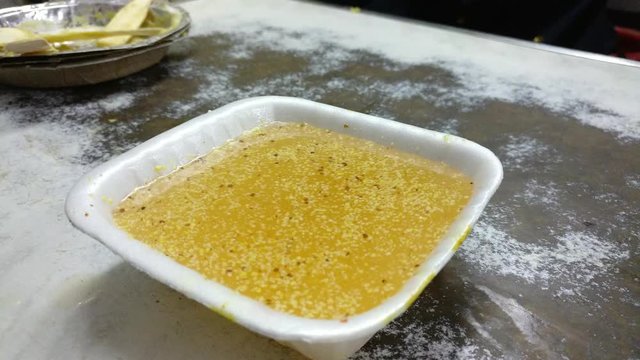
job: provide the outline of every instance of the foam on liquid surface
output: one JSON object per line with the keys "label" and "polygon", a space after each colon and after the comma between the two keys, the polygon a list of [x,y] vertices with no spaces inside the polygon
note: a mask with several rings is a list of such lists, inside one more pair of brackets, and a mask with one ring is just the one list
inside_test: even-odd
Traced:
{"label": "foam on liquid surface", "polygon": [[433,249],[471,195],[473,185],[470,179],[445,165],[391,149],[374,143],[302,124],[272,123],[245,134],[181,169],[138,190],[122,202],[114,214],[117,224],[136,238],[208,277],[278,310],[305,317],[329,319],[342,319],[371,309],[399,291]]}

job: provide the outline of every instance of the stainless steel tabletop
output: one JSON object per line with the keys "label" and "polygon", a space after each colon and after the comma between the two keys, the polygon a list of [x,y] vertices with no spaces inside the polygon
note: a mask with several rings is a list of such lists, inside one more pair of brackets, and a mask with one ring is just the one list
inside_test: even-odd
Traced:
{"label": "stainless steel tabletop", "polygon": [[638,243],[640,239],[640,69],[633,63],[580,53],[562,53],[553,48],[528,47],[519,42],[307,3],[280,0],[266,1],[197,0],[180,3],[191,13],[195,25],[191,37],[175,46],[161,64],[128,78],[95,86],[62,90],[34,90],[0,87],[0,313],[0,354],[7,359],[174,359],[269,359],[302,358],[295,352],[237,326],[132,268],[92,239],[72,228],[63,214],[64,197],[75,181],[92,167],[165,130],[216,107],[238,99],[260,95],[297,96],[466,137],[493,150],[504,164],[504,182],[461,249],[407,312],[380,332],[354,358],[359,359],[476,359],[480,358],[621,359],[640,357],[640,271]]}

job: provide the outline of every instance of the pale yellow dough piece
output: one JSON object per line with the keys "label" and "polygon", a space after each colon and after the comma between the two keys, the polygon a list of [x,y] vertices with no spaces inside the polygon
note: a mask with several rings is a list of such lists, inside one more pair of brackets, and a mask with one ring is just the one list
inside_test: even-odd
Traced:
{"label": "pale yellow dough piece", "polygon": [[59,42],[83,40],[90,40],[102,38],[115,38],[111,35],[122,35],[120,37],[125,35],[145,37],[158,35],[166,30],[162,28],[146,28],[131,30],[107,30],[103,28],[71,28],[57,33],[39,34],[41,37],[50,42]]}
{"label": "pale yellow dough piece", "polygon": [[[104,29],[117,31],[122,30],[134,30],[140,28],[147,15],[152,0],[133,0],[119,10]],[[131,36],[126,35],[122,36],[117,36],[101,39],[97,42],[98,46],[105,47],[117,46],[125,44],[130,41]]]}
{"label": "pale yellow dough piece", "polygon": [[14,28],[0,28],[0,48],[4,48],[8,43],[23,41],[31,39],[33,35],[26,31],[20,29]]}
{"label": "pale yellow dough piece", "polygon": [[31,38],[31,39],[16,41],[6,44],[5,49],[8,53],[22,54],[35,53],[48,52],[52,50],[51,44],[44,39],[40,38]]}

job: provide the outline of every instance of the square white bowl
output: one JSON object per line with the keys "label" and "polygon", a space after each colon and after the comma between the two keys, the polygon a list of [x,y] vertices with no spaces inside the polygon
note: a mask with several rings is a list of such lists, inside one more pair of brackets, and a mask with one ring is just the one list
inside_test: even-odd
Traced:
{"label": "square white bowl", "polygon": [[[344,359],[359,349],[379,330],[408,308],[457,250],[502,180],[503,173],[501,163],[491,151],[469,140],[298,98],[270,96],[246,99],[232,103],[198,117],[159,135],[96,168],[81,178],[71,191],[66,202],[66,214],[77,228],[101,242],[140,270],[246,328],[290,346],[313,359]],[[469,176],[475,182],[472,197],[433,251],[399,292],[371,310],[349,318],[347,322],[302,318],[277,311],[203,276],[128,235],[114,224],[112,216],[113,208],[136,188],[166,174],[266,121],[305,122],[315,126],[366,139],[448,164]]]}

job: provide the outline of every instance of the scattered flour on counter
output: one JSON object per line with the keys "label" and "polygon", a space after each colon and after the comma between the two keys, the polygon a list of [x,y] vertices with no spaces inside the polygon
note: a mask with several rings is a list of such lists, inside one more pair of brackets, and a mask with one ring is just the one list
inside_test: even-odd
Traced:
{"label": "scattered flour on counter", "polygon": [[640,190],[640,174],[638,175],[630,175],[625,177],[625,181],[627,186],[631,188],[633,188],[637,190]]}
{"label": "scattered flour on counter", "polygon": [[349,63],[354,61],[359,55],[345,48],[328,45],[324,45],[327,46],[317,55],[323,60],[319,61],[315,61],[310,64],[308,70],[312,74],[317,74],[319,75],[326,74],[328,69],[340,69],[345,67]]}
{"label": "scattered flour on counter", "polygon": [[514,197],[521,200],[528,205],[533,204],[537,204],[555,208],[559,206],[558,198],[560,191],[556,184],[550,180],[544,184],[535,179],[531,179],[526,182],[524,190],[521,194],[519,193],[515,194]]}
{"label": "scattered flour on counter", "polygon": [[593,196],[594,198],[595,199],[599,201],[607,204],[614,203],[618,203],[622,200],[618,194],[614,193],[601,193]]}
{"label": "scattered flour on counter", "polygon": [[558,162],[558,156],[556,151],[546,144],[537,139],[527,136],[516,136],[510,135],[508,143],[497,151],[505,168],[511,170],[515,169],[522,170],[527,170],[531,168],[532,162],[540,162],[549,164]]}
{"label": "scattered flour on counter", "polygon": [[453,135],[460,135],[458,129],[460,122],[454,118],[449,119],[444,119],[435,121],[431,124],[430,129],[441,132]]}
{"label": "scattered flour on counter", "polygon": [[[0,294],[0,347],[7,359],[24,357],[21,351],[34,348],[34,337],[43,352],[55,348],[59,336],[67,331],[64,317],[59,310],[49,308],[50,303],[43,299],[42,294],[52,294],[65,279],[73,274],[94,272],[107,267],[120,260],[107,249],[79,232],[74,230],[64,214],[64,202],[69,189],[89,167],[81,163],[82,154],[92,145],[92,134],[95,129],[87,120],[83,128],[67,118],[82,114],[85,108],[62,105],[50,108],[53,114],[33,119],[28,113],[33,109],[3,108],[12,96],[1,96],[0,103],[0,151],[3,155],[1,168],[10,170],[0,177],[0,218],[0,241],[2,248],[0,254],[2,294]],[[59,119],[55,122],[35,122],[46,118]],[[60,100],[53,96],[51,101]]]}
{"label": "scattered flour on counter", "polygon": [[[164,65],[172,77],[197,80],[198,88],[189,98],[174,100],[168,104],[168,110],[162,115],[180,118],[189,116],[199,109],[208,109],[247,97],[266,95],[280,95],[295,96],[321,101],[326,96],[344,100],[349,104],[357,104],[364,107],[355,110],[393,119],[397,116],[391,108],[400,102],[408,100],[418,100],[422,104],[428,104],[437,108],[445,108],[459,105],[455,94],[449,93],[447,84],[442,82],[454,80],[429,78],[408,80],[402,75],[385,76],[385,72],[405,71],[408,67],[404,65],[399,67],[393,63],[375,58],[366,59],[375,63],[359,62],[363,54],[324,44],[322,48],[309,52],[296,51],[304,61],[304,66],[268,77],[253,79],[245,85],[237,80],[243,76],[243,66],[225,63],[217,66],[199,63],[196,59],[181,60],[177,62],[168,62]],[[255,42],[253,38],[241,38],[236,35],[224,35],[233,38],[233,45],[220,51],[220,57],[235,58],[238,52],[245,54],[249,52],[258,58],[251,63],[257,68],[264,65],[259,63],[262,59],[257,52],[267,49],[277,52],[282,50],[271,46]],[[408,113],[420,118],[435,121],[443,121],[420,108],[413,111],[409,108]],[[450,119],[450,124],[443,123],[442,130],[455,134],[459,122],[455,119]],[[372,72],[371,67],[376,67],[381,73]],[[357,68],[361,66],[366,69],[361,72]],[[421,76],[431,76],[428,71]],[[443,71],[436,68],[431,71]],[[334,59],[327,62],[325,58]],[[322,56],[314,56],[318,52]]]}
{"label": "scattered flour on counter", "polygon": [[536,318],[532,313],[518,303],[515,299],[509,298],[499,294],[484,286],[477,286],[477,288],[486,294],[492,302],[496,304],[511,319],[513,323],[523,335],[524,335],[528,342],[544,350],[551,355],[551,353],[546,344],[546,340],[542,339],[538,334],[538,327],[542,324],[541,320]]}
{"label": "scattered flour on counter", "polygon": [[[55,93],[36,90],[30,90],[25,94],[19,92],[0,94],[0,108],[3,112],[4,120],[0,122],[0,129],[13,123],[38,122],[45,119],[55,121],[64,127],[76,129],[87,125],[78,123],[86,121],[97,121],[101,115],[107,112],[115,112],[124,110],[130,107],[144,91],[139,91],[134,93],[122,91],[109,94],[98,99],[84,98],[76,90],[60,90]],[[24,103],[23,107],[18,105]]]}
{"label": "scattered flour on counter", "polygon": [[[436,83],[422,83],[417,80],[382,81],[378,80],[372,81],[369,79],[351,79],[335,78],[330,80],[322,91],[323,94],[330,91],[349,90],[353,90],[362,95],[369,94],[379,94],[386,101],[400,101],[414,98],[421,99],[440,107],[444,107],[449,99],[443,94],[444,90],[443,85]],[[328,72],[331,68],[317,68],[316,71],[321,70]],[[428,114],[423,115],[428,117]]]}
{"label": "scattered flour on counter", "polygon": [[[630,255],[629,248],[599,238],[587,231],[567,231],[547,239],[515,239],[491,220],[489,216],[484,216],[476,225],[468,240],[461,247],[460,256],[467,262],[476,266],[479,271],[496,273],[505,276],[513,276],[531,284],[537,284],[545,288],[552,288],[564,287],[555,295],[572,294],[582,298],[581,290],[596,286],[593,281],[600,276],[612,272],[618,263],[628,259]],[[610,279],[599,279],[597,286],[605,287]],[[544,246],[537,243],[544,243]]]}
{"label": "scattered flour on counter", "polygon": [[[346,10],[284,0],[267,4],[255,1],[240,4],[231,0],[217,0],[213,7],[203,0],[183,4],[193,16],[194,23],[192,35],[197,36],[219,32],[226,33],[231,32],[258,45],[283,51],[311,52],[324,46],[335,46],[378,54],[394,61],[409,64],[435,64],[452,72],[464,82],[464,86],[450,93],[461,103],[468,102],[469,110],[486,100],[495,99],[510,102],[539,104],[554,112],[566,114],[585,124],[616,134],[621,139],[640,139],[640,120],[637,116],[638,83],[640,76],[635,68],[597,62],[504,43],[496,40],[485,39],[413,23],[400,22],[367,14],[353,14]],[[215,12],[202,11],[203,8],[213,8]],[[460,49],[470,56],[460,57]],[[615,89],[602,84],[615,84]],[[617,74],[610,71],[615,66]]]}
{"label": "scattered flour on counter", "polygon": [[133,104],[136,99],[138,94],[128,93],[116,93],[107,96],[101,99],[97,102],[100,109],[101,109],[107,112],[112,112],[129,107]]}
{"label": "scattered flour on counter", "polygon": [[357,353],[350,359],[357,360],[403,359],[457,359],[461,360],[482,359],[492,359],[496,358],[486,349],[482,349],[467,337],[463,329],[452,326],[443,320],[435,323],[425,324],[413,323],[405,324],[397,321],[390,324],[379,332],[378,336],[384,337],[389,336],[395,338],[394,345],[388,345],[377,341],[373,347]]}
{"label": "scattered flour on counter", "polygon": [[117,118],[135,103],[139,97],[147,93],[146,89],[128,92],[123,90],[114,92],[107,91],[103,94],[97,93],[89,95],[73,90],[62,89],[53,93],[48,91],[32,90],[20,92],[0,94],[0,111],[4,117],[0,122],[0,129],[11,126],[23,127],[32,124],[42,124],[70,134],[65,146],[76,145],[84,146],[74,159],[60,158],[61,161],[74,161],[80,163],[90,163],[101,160],[106,160],[114,154],[122,151],[120,138],[123,133],[130,133],[137,125],[136,121],[124,123],[113,124],[106,128],[100,122],[105,115]]}
{"label": "scattered flour on counter", "polygon": [[416,97],[431,100],[436,100],[434,95],[428,91],[437,87],[435,86],[424,83],[420,83],[414,80],[403,80],[392,84],[386,82],[378,81],[374,82],[371,86],[372,89],[376,89],[381,93],[387,94],[388,98],[394,100],[401,100]]}
{"label": "scattered flour on counter", "polygon": [[[84,163],[83,156],[90,152],[103,152],[96,140],[96,136],[103,125],[99,124],[100,115],[107,111],[121,111],[132,105],[133,96],[125,93],[117,93],[106,97],[106,102],[98,101],[70,101],[70,92],[62,90],[55,93],[34,90],[28,92],[28,97],[22,92],[0,94],[0,151],[3,155],[3,169],[9,169],[0,176],[0,202],[13,211],[7,212],[5,220],[0,228],[0,235],[7,234],[13,237],[18,236],[25,241],[11,243],[17,246],[27,246],[27,240],[40,241],[41,237],[22,236],[45,229],[49,232],[47,236],[59,230],[61,239],[65,237],[63,230],[68,231],[70,226],[63,213],[64,199],[72,184],[93,165]],[[32,228],[32,222],[19,218],[25,214],[39,215],[37,228]]]}
{"label": "scattered flour on counter", "polygon": [[478,321],[473,315],[472,311],[468,310],[464,314],[464,319],[484,338],[491,344],[497,348],[501,348],[500,344],[495,339],[483,325],[478,322]]}

